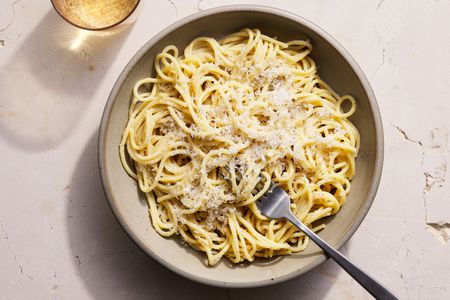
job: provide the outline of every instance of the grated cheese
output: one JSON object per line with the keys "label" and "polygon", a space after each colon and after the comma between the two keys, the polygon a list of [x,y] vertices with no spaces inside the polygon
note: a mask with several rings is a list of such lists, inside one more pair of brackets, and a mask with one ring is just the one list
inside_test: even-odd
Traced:
{"label": "grated cheese", "polygon": [[[223,100],[219,99],[217,105],[201,105],[198,112],[200,118],[207,120],[212,119],[218,128],[218,134],[222,137],[235,143],[228,148],[228,155],[213,155],[206,165],[206,170],[200,169],[192,176],[188,176],[189,180],[183,183],[180,204],[186,209],[198,208],[201,213],[203,219],[201,223],[207,230],[221,228],[228,222],[227,215],[231,210],[235,213],[239,211],[231,204],[239,198],[246,197],[241,189],[235,195],[228,185],[202,185],[199,179],[200,175],[207,178],[207,173],[217,168],[226,166],[236,169],[242,176],[240,187],[244,188],[252,175],[247,175],[248,168],[250,163],[254,169],[251,174],[260,173],[267,165],[279,164],[282,159],[287,156],[293,157],[295,163],[300,163],[303,152],[315,151],[319,148],[332,148],[336,141],[330,136],[322,137],[315,126],[319,120],[332,114],[327,107],[316,107],[308,102],[299,104],[294,101],[294,92],[292,88],[293,76],[289,68],[285,67],[280,63],[269,62],[265,65],[260,63],[252,65],[243,58],[239,58],[234,67],[229,67],[223,70],[229,73],[231,80],[239,83],[243,82],[252,87],[252,90],[242,88],[242,85],[236,84],[226,92],[227,101],[235,103],[236,122],[232,122]],[[161,130],[163,134],[185,139],[186,133],[169,117]],[[192,133],[191,138],[204,141],[211,140],[211,137],[201,135],[202,129],[188,121],[177,110],[177,115],[186,123]],[[261,119],[256,118],[251,109],[258,109],[252,106],[252,100],[255,96],[267,104],[260,115]],[[177,208],[177,215],[181,223],[187,221],[182,215],[182,208]],[[309,149],[304,150],[303,146],[305,139],[313,142]],[[199,155],[197,149],[189,149],[188,154],[192,157]],[[202,149],[206,154],[210,149],[205,145]],[[335,134],[343,132],[342,128],[336,128]]]}

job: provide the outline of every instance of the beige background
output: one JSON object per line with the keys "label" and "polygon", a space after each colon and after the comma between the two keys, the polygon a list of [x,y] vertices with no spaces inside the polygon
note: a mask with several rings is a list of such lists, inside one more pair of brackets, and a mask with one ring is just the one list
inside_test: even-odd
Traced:
{"label": "beige background", "polygon": [[[302,277],[271,287],[242,290],[218,289],[191,282],[171,273],[148,258],[131,243],[115,221],[104,198],[98,175],[96,147],[98,127],[104,104],[114,81],[133,54],[151,37],[169,24],[196,11],[223,4],[244,3],[239,1],[165,1],[147,0],[135,25],[115,36],[98,38],[82,35],[79,30],[63,23],[47,1],[0,0],[0,289],[4,298],[109,299],[132,298],[243,299],[286,298],[331,299],[370,298],[361,288],[331,261]],[[450,185],[447,181],[447,162],[450,158],[448,140],[450,101],[450,36],[447,15],[450,10],[450,1],[309,1],[245,1],[283,8],[313,21],[334,36],[352,54],[368,77],[378,98],[385,129],[385,167],[378,195],[365,221],[342,251],[404,299],[441,299],[450,297]]]}

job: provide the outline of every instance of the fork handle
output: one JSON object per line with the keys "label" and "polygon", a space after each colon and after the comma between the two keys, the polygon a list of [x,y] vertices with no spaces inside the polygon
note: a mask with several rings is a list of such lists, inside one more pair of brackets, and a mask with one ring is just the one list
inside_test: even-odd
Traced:
{"label": "fork handle", "polygon": [[350,275],[373,296],[377,299],[398,299],[395,295],[366,273],[361,269],[352,263],[344,256],[339,252],[324,241],[316,234],[310,229],[296,218],[292,213],[284,217],[302,231],[312,240],[330,257],[335,261]]}

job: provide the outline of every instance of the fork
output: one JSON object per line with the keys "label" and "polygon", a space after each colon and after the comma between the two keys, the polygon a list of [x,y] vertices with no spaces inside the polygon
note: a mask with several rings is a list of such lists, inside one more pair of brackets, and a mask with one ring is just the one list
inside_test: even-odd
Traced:
{"label": "fork", "polygon": [[256,201],[257,207],[264,216],[274,219],[284,219],[290,222],[303,232],[307,236],[312,240],[330,257],[336,262],[350,275],[373,296],[378,299],[398,299],[395,295],[366,273],[361,269],[352,263],[338,251],[323,240],[309,228],[299,220],[295,216],[290,209],[290,199],[287,193],[280,187],[271,182],[270,187],[266,193]]}
{"label": "fork", "polygon": [[[323,240],[313,231],[299,220],[292,212],[290,208],[291,201],[289,196],[282,188],[270,181],[269,189],[256,201],[256,205],[262,215],[272,219],[284,219],[290,222],[299,229],[322,249],[328,257],[332,258],[336,262],[351,276],[374,297],[377,299],[398,299],[394,294],[361,269],[355,265],[339,252]],[[227,181],[231,181],[231,169],[227,166],[220,169],[220,173]],[[261,190],[264,185],[263,183],[264,179],[261,172],[258,177],[258,181],[252,192],[257,192]],[[242,174],[234,167],[236,179],[242,181]]]}

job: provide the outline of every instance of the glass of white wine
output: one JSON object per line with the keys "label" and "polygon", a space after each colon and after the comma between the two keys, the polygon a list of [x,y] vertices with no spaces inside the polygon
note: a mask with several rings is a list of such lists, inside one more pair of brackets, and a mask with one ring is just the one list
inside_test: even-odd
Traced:
{"label": "glass of white wine", "polygon": [[55,9],[61,17],[69,23],[79,28],[94,31],[99,31],[115,29],[134,22],[137,17],[139,4],[144,0],[51,0],[52,3]]}

